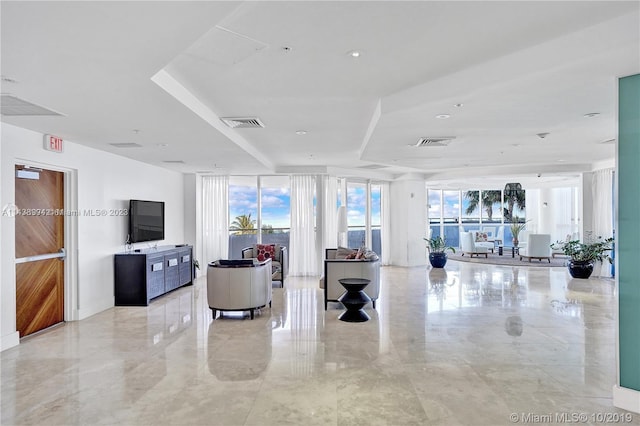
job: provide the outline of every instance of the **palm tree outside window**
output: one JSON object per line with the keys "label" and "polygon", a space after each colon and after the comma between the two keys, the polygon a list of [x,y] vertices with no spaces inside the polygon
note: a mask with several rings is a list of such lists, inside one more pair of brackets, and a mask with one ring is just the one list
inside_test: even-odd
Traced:
{"label": "palm tree outside window", "polygon": [[237,216],[231,224],[230,226],[230,230],[234,235],[253,234],[257,233],[255,228],[256,220],[251,218],[251,213]]}

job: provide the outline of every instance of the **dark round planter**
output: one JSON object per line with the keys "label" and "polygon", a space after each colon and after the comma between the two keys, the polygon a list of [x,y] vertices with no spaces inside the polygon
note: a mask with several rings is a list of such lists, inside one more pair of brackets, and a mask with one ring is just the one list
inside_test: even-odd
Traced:
{"label": "dark round planter", "polygon": [[430,253],[429,256],[429,260],[433,268],[444,268],[445,265],[447,261],[447,254],[443,252],[439,252],[435,253]]}
{"label": "dark round planter", "polygon": [[570,275],[574,278],[587,279],[589,278],[593,271],[594,264],[590,261],[574,261],[570,260],[567,264]]}

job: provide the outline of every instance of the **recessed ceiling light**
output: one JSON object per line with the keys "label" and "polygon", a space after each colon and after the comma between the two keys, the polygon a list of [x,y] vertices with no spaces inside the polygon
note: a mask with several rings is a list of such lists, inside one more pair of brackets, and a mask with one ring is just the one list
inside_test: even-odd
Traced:
{"label": "recessed ceiling light", "polygon": [[465,104],[460,103],[456,103],[455,105],[454,103],[454,107],[458,107],[458,108],[463,106]]}
{"label": "recessed ceiling light", "polygon": [[592,112],[590,113],[584,114],[585,119],[586,118],[590,118],[595,117],[601,114],[597,112]]}
{"label": "recessed ceiling light", "polygon": [[298,135],[306,135],[307,133],[307,131],[305,130],[299,130],[295,132]]}
{"label": "recessed ceiling light", "polygon": [[567,160],[562,159],[558,159],[555,161],[560,162],[564,162]]}
{"label": "recessed ceiling light", "polygon": [[449,114],[440,114],[435,116],[437,117],[435,118],[442,119],[447,119],[451,117],[451,115]]}
{"label": "recessed ceiling light", "polygon": [[356,58],[360,57],[361,53],[360,51],[354,50],[348,53],[352,58]]}

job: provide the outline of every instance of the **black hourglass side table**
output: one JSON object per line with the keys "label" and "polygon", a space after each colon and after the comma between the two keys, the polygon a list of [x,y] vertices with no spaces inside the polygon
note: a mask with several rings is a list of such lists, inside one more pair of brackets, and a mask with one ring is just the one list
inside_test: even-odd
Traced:
{"label": "black hourglass side table", "polygon": [[346,291],[338,300],[345,306],[346,310],[338,318],[339,320],[347,322],[364,322],[370,320],[369,316],[362,308],[372,300],[363,290],[370,283],[370,279],[356,278],[344,278],[338,280],[345,289]]}

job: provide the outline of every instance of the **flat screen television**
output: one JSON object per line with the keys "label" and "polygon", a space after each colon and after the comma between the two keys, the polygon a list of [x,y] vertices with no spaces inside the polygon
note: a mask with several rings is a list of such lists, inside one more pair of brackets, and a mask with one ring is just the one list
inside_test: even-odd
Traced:
{"label": "flat screen television", "polygon": [[154,201],[134,200],[130,200],[129,209],[129,243],[135,243],[149,241],[164,240],[164,202]]}

